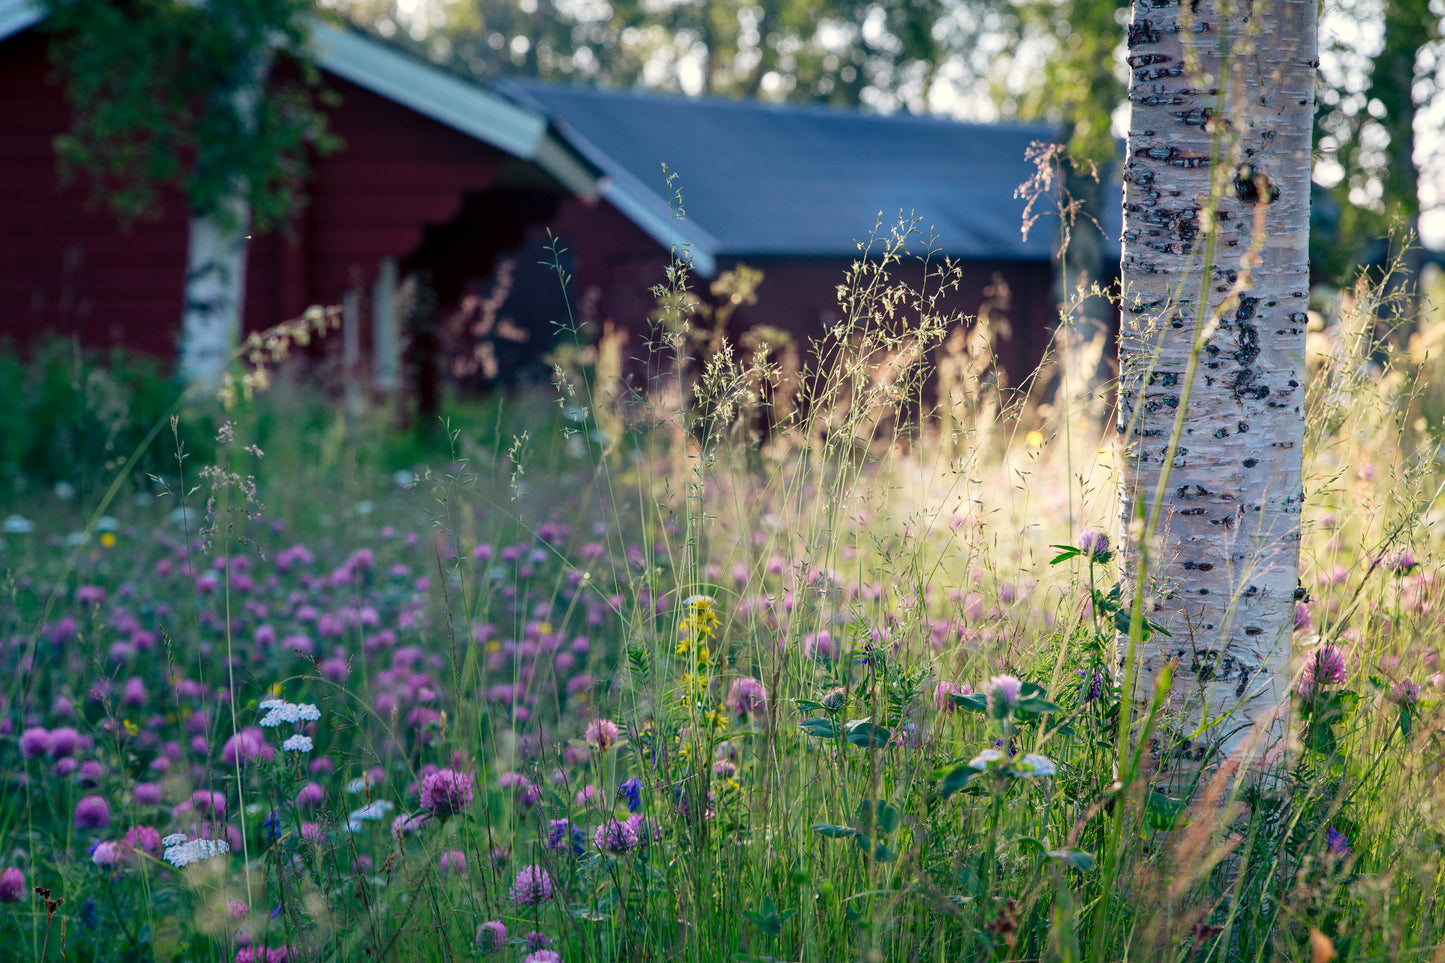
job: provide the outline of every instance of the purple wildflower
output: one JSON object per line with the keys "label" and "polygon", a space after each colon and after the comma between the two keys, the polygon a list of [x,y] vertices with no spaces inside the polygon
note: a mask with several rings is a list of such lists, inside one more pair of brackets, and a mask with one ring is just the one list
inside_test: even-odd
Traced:
{"label": "purple wildflower", "polygon": [[486,954],[498,952],[504,947],[506,940],[506,928],[504,922],[494,920],[484,922],[478,927],[476,935],[476,943],[479,950]]}
{"label": "purple wildflower", "polygon": [[1089,528],[1080,532],[1077,543],[1079,548],[1091,561],[1101,563],[1108,562],[1111,556],[1111,548],[1109,536],[1104,531],[1094,528]]}
{"label": "purple wildflower", "polygon": [[1346,681],[1348,672],[1346,660],[1342,651],[1333,645],[1323,644],[1314,648],[1306,655],[1301,675],[1295,687],[1298,694],[1306,698],[1315,698],[1325,686],[1342,684]]}
{"label": "purple wildflower", "polygon": [[524,957],[523,963],[562,963],[562,958],[557,952],[549,949],[542,949],[531,953]]}
{"label": "purple wildflower", "polygon": [[744,677],[734,681],[730,687],[727,697],[727,704],[734,712],[751,714],[767,712],[768,691],[761,681],[750,677]]}
{"label": "purple wildflower", "polygon": [[16,867],[7,867],[0,875],[0,903],[17,903],[26,889],[24,874]]}
{"label": "purple wildflower", "polygon": [[594,832],[593,843],[599,851],[614,853],[624,853],[636,847],[640,841],[636,829],[627,821],[610,819],[600,825]]}
{"label": "purple wildflower", "polygon": [[460,849],[444,851],[440,856],[438,866],[442,874],[452,873],[458,875],[466,875],[467,869],[465,853]]}
{"label": "purple wildflower", "polygon": [[985,685],[990,713],[996,718],[1006,718],[1017,708],[1022,690],[1022,683],[1017,677],[1005,674],[991,677]]}
{"label": "purple wildflower", "polygon": [[89,796],[81,799],[76,805],[74,813],[74,820],[77,828],[86,829],[104,829],[109,827],[111,822],[110,810],[107,801],[101,796]]}
{"label": "purple wildflower", "polygon": [[423,808],[438,816],[445,817],[461,812],[472,804],[474,792],[474,775],[452,769],[443,769],[424,777],[420,790],[420,803]]}
{"label": "purple wildflower", "polygon": [[510,892],[510,897],[513,903],[524,906],[536,906],[550,901],[554,896],[553,881],[543,866],[533,864],[522,868],[518,873]]}
{"label": "purple wildflower", "polygon": [[584,738],[587,743],[602,751],[606,751],[616,743],[620,735],[620,728],[612,721],[600,718],[592,721],[586,727]]}
{"label": "purple wildflower", "polygon": [[1337,856],[1344,856],[1349,854],[1350,848],[1348,837],[1343,833],[1331,826],[1326,829],[1326,849],[1329,854]]}
{"label": "purple wildflower", "polygon": [[49,753],[52,739],[50,732],[41,727],[31,727],[24,730],[19,738],[19,747],[25,759],[32,759]]}

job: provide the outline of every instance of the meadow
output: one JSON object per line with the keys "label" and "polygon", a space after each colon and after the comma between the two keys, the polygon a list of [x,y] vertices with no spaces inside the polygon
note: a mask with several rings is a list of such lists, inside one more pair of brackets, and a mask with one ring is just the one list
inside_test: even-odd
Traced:
{"label": "meadow", "polygon": [[936,312],[945,264],[916,292],[890,282],[893,249],[846,280],[845,321],[814,348],[718,337],[680,270],[662,292],[647,375],[634,378],[615,341],[558,351],[556,390],[455,403],[441,431],[399,431],[381,414],[351,425],[280,356],[227,400],[175,400],[124,365],[56,351],[42,364],[7,363],[0,574],[0,956],[13,959],[278,961],[491,959],[545,963],[615,960],[1368,960],[1445,959],[1441,689],[1440,454],[1445,428],[1445,315],[1393,311],[1370,286],[1323,294],[1311,322],[1310,423],[1293,747],[1269,790],[1217,782],[1163,793],[1146,746],[1157,718],[1146,712],[1121,740],[1113,651],[1118,616],[1113,445],[1099,399],[1051,392],[1066,350],[1028,383],[1010,388],[992,365],[987,330]]}

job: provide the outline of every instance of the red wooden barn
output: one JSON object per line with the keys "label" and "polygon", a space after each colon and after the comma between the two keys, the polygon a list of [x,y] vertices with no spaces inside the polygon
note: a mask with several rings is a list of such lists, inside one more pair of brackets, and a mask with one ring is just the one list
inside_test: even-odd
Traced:
{"label": "red wooden barn", "polygon": [[[595,317],[640,332],[673,247],[686,244],[703,278],[743,261],[766,272],[759,303],[738,316],[738,325],[767,324],[805,336],[837,316],[836,284],[881,215],[884,228],[910,212],[939,234],[938,253],[962,259],[966,283],[952,306],[973,313],[996,276],[1008,282],[1014,338],[1002,346],[1008,367],[1025,372],[1040,355],[1053,318],[1051,232],[1045,223],[1025,241],[1018,230],[1024,204],[1012,192],[1031,173],[1022,156],[1030,141],[1049,139],[1045,128],[961,124],[945,120],[516,84],[491,93],[360,34],[317,22],[313,41],[326,86],[340,96],[329,122],[345,146],[317,163],[308,206],[289,231],[256,237],[249,249],[244,323],[252,331],[294,317],[311,303],[338,303],[350,289],[380,343],[395,330],[395,284],[411,270],[426,270],[444,317],[470,292],[485,292],[498,257],[509,252],[514,282],[498,313],[531,335],[536,354],[567,307],[556,278],[535,263],[548,230],[560,240],[573,281],[566,297]],[[162,356],[173,356],[181,311],[188,213],[178,199],[156,220],[123,232],[106,212],[87,207],[83,184],[63,188],[57,179],[51,141],[67,127],[67,111],[37,12],[22,0],[0,0],[0,337],[26,343],[44,331],[76,336],[87,346],[121,345]],[[663,163],[678,174],[687,217],[673,217]]]}

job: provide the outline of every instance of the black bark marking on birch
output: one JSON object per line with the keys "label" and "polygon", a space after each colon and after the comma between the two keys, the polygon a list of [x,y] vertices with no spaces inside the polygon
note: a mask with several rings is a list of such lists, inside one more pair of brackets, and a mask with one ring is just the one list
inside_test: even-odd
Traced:
{"label": "black bark marking on birch", "polygon": [[1245,163],[1237,169],[1233,184],[1236,195],[1241,201],[1252,206],[1257,205],[1264,199],[1266,204],[1271,204],[1278,200],[1281,194],[1281,189],[1271,181],[1266,173],[1252,164]]}
{"label": "black bark marking on birch", "polygon": [[1182,568],[1186,570],[1204,572],[1212,571],[1214,567],[1213,563],[1189,561],[1182,562]]}
{"label": "black bark marking on birch", "polygon": [[1245,468],[1254,468],[1258,463],[1258,459],[1252,457],[1244,459],[1242,463]]}
{"label": "black bark marking on birch", "polygon": [[1143,19],[1130,24],[1128,32],[1128,47],[1132,48],[1140,45],[1157,43],[1162,38],[1162,34],[1158,31],[1148,19]]}

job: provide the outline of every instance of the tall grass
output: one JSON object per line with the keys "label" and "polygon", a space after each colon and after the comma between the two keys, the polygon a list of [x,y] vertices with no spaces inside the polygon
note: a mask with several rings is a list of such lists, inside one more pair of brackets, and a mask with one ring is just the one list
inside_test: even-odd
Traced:
{"label": "tall grass", "polygon": [[[1441,955],[1438,631],[1439,359],[1445,316],[1430,308],[1392,330],[1368,286],[1335,296],[1313,318],[1301,653],[1338,648],[1344,678],[1297,687],[1297,737],[1277,792],[1232,807],[1208,788],[1190,802],[1117,781],[1119,696],[1110,669],[1118,619],[1129,615],[1101,529],[1113,513],[1112,450],[1029,383],[1011,392],[993,367],[985,330],[942,309],[959,273],[905,224],[845,279],[842,321],[810,348],[768,332],[723,339],[681,260],[660,292],[644,380],[633,384],[616,337],[558,354],[556,395],[509,398],[484,414],[455,411],[445,452],[421,452],[398,473],[396,443],[283,420],[286,387],[233,401],[203,458],[174,436],[163,479],[134,501],[116,498],[105,517],[31,487],[6,508],[0,820],[0,952],[19,958],[242,960],[456,959],[484,953],[515,960],[898,960],[1432,958]],[[225,842],[229,851],[179,867],[171,833]],[[898,264],[924,257],[922,290],[896,281]],[[1112,826],[1120,831],[1108,887],[1098,861]]]}

